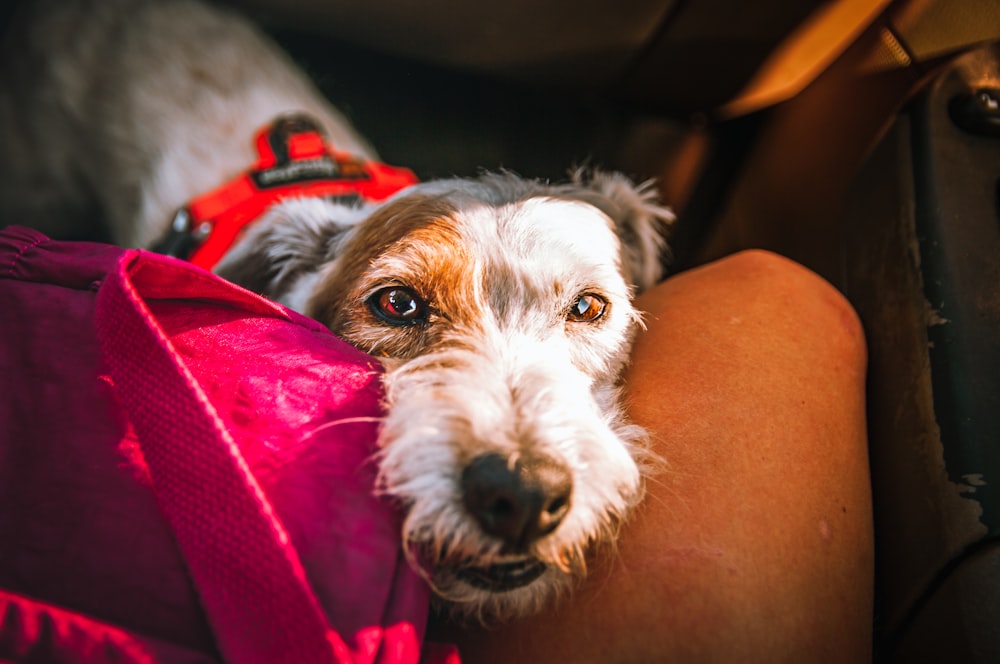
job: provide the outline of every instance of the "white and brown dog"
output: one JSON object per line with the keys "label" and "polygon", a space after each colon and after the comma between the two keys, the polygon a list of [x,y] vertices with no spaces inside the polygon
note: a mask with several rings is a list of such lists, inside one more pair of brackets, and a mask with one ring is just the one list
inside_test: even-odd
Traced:
{"label": "white and brown dog", "polygon": [[[662,231],[671,217],[648,184],[637,187],[618,173],[575,173],[567,184],[551,185],[504,173],[416,184],[379,203],[341,204],[320,197],[291,197],[271,205],[216,268],[220,274],[316,318],[354,345],[384,360],[387,413],[381,433],[380,484],[407,509],[403,537],[409,554],[440,596],[461,613],[489,620],[527,615],[582,575],[587,548],[613,540],[616,528],[641,495],[642,432],[626,420],[619,405],[618,384],[639,319],[631,298],[661,277]],[[260,127],[289,112],[313,117],[337,149],[371,160],[375,153],[273,44],[238,15],[189,0],[46,0],[30,3],[25,22],[5,47],[0,105],[0,212],[3,222],[30,223],[58,236],[90,214],[103,218],[120,244],[146,246],[162,235],[174,214],[193,198],[237,175],[255,160],[251,138]]]}

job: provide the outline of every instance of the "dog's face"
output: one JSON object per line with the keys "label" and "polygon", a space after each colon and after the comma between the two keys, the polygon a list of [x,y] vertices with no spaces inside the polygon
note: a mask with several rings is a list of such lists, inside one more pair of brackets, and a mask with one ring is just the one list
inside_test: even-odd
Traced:
{"label": "dog's face", "polygon": [[404,542],[409,554],[440,596],[460,612],[490,621],[529,613],[583,572],[585,551],[591,543],[611,541],[616,527],[640,495],[641,432],[622,418],[617,401],[617,384],[637,321],[631,297],[660,274],[661,224],[669,214],[619,176],[599,175],[590,181],[554,187],[502,175],[421,184],[372,209],[348,210],[320,201],[292,201],[279,206],[219,267],[220,274],[304,310],[347,341],[384,360],[387,412],[380,440],[380,485],[405,507]]}

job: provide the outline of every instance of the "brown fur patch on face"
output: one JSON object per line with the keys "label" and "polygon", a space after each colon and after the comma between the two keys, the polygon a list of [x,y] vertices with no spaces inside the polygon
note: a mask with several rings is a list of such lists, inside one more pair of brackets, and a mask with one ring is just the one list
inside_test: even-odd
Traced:
{"label": "brown fur patch on face", "polygon": [[[416,356],[431,345],[442,345],[445,334],[457,326],[474,326],[481,304],[477,302],[474,262],[462,241],[455,208],[440,198],[415,195],[397,200],[377,210],[359,225],[353,236],[348,240],[336,262],[324,277],[309,301],[306,313],[325,324],[335,333],[359,348],[376,355],[405,359]],[[368,304],[368,298],[375,292],[390,285],[410,288],[428,304],[428,320],[424,323],[400,326],[391,325],[374,314]]]}

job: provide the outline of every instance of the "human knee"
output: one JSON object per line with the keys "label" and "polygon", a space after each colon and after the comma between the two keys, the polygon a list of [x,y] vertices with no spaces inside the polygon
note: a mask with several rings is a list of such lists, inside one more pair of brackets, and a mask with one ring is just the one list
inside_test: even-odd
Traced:
{"label": "human knee", "polygon": [[790,316],[796,317],[800,325],[808,325],[824,335],[827,342],[862,365],[867,359],[865,336],[861,322],[855,310],[846,297],[831,284],[813,271],[787,258],[766,250],[750,249],[733,254],[718,261],[718,265],[729,272],[729,277],[753,291],[773,300]]}

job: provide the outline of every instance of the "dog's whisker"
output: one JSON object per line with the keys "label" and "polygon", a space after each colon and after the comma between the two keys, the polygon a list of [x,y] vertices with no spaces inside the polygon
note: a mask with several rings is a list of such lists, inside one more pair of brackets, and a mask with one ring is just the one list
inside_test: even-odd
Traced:
{"label": "dog's whisker", "polygon": [[350,417],[326,422],[303,433],[300,442],[304,442],[331,428],[352,424],[371,423],[380,423],[384,421],[384,417]]}

